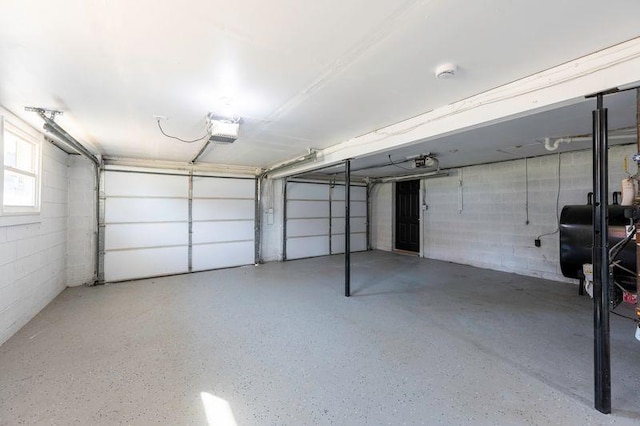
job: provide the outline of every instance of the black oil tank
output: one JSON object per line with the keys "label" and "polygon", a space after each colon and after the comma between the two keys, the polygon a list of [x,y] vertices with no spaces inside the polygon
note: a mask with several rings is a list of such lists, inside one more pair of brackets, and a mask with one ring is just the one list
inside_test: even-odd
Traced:
{"label": "black oil tank", "polygon": [[[592,194],[590,192],[587,205],[571,205],[563,207],[560,218],[560,263],[563,276],[570,278],[580,278],[583,263],[592,263],[592,240],[593,236],[592,221],[592,211],[593,207],[591,201]],[[608,207],[608,218],[609,244],[610,248],[625,237],[625,226],[629,224],[629,219],[624,218],[624,211],[630,207],[618,205],[614,196],[614,203]],[[621,266],[634,271],[636,270],[636,245],[634,241],[630,241],[615,259],[621,261]],[[625,288],[632,290],[636,288],[635,276],[620,270],[619,268],[614,268],[614,279]]]}

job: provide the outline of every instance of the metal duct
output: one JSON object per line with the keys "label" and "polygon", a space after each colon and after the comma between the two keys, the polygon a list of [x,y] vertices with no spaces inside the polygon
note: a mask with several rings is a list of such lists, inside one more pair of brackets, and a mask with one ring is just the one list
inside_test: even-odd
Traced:
{"label": "metal duct", "polygon": [[52,119],[46,116],[43,111],[38,111],[38,114],[42,117],[45,122],[44,127],[45,130],[55,135],[72,148],[86,157],[99,167],[100,163],[97,157],[86,148],[79,142],[69,134]]}

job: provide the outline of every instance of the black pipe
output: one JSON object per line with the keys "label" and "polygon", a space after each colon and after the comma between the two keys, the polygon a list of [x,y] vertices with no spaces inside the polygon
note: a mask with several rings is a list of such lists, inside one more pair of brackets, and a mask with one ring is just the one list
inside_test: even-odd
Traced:
{"label": "black pipe", "polygon": [[597,107],[593,114],[593,190],[594,194],[593,215],[593,250],[592,254],[593,264],[594,336],[594,370],[595,408],[599,411],[606,414],[611,413],[610,343],[609,302],[610,274],[608,264],[608,228],[607,223],[608,199],[608,136],[607,109],[603,107],[603,94],[598,94],[597,99]]}
{"label": "black pipe", "polygon": [[350,183],[351,173],[350,160],[346,160],[345,163],[345,296],[350,298],[350,235],[350,204],[351,198]]}

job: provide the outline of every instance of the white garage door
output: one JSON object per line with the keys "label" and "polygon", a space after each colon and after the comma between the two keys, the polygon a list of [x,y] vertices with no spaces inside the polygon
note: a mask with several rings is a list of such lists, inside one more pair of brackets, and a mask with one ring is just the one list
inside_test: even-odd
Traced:
{"label": "white garage door", "polygon": [[[298,182],[288,182],[286,190],[286,222],[285,249],[286,259],[295,259],[343,253],[345,246],[345,195],[344,186],[337,185],[332,188],[330,184]],[[351,185],[351,252],[367,250],[367,209],[366,186]]]}
{"label": "white garage door", "polygon": [[192,269],[196,271],[252,264],[255,260],[255,247],[254,243],[255,233],[254,223],[255,213],[255,181],[251,179],[239,179],[200,177],[193,177],[193,226]]}
{"label": "white garage door", "polygon": [[[152,173],[144,173],[109,170],[104,172],[104,281],[109,282],[250,264],[254,263],[254,179],[201,177]],[[192,197],[189,189],[192,178]],[[190,224],[193,231],[190,239]]]}

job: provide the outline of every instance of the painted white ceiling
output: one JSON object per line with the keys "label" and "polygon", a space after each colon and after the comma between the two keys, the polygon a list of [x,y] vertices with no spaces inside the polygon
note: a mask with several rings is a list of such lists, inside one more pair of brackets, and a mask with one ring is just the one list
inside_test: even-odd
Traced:
{"label": "painted white ceiling", "polygon": [[[604,4],[596,0],[540,0],[535,2],[442,0],[329,0],[321,2],[236,0],[232,2],[190,0],[179,2],[106,0],[102,1],[70,0],[46,1],[0,0],[0,104],[39,127],[40,120],[22,109],[28,105],[64,109],[65,115],[57,119],[72,135],[94,145],[105,155],[180,161],[189,161],[199,149],[199,144],[185,144],[161,136],[152,115],[166,115],[165,131],[187,139],[203,135],[205,113],[219,110],[222,97],[234,98],[238,113],[244,117],[240,138],[232,145],[217,145],[204,156],[203,161],[227,164],[267,166],[306,152],[307,147],[323,148],[571,60],[640,35],[640,1],[616,0]],[[433,70],[439,63],[452,61],[461,67],[455,79],[444,81],[434,79]],[[459,150],[469,148],[461,141]]]}
{"label": "painted white ceiling", "polygon": [[[381,177],[406,175],[431,171],[435,168],[415,169],[412,161],[404,161],[422,154],[433,154],[439,161],[440,168],[444,169],[552,154],[562,152],[590,149],[592,144],[590,137],[592,130],[592,112],[595,108],[595,99],[589,99],[574,104],[535,114],[415,144],[411,146],[352,160],[352,176],[369,177]],[[636,91],[628,91],[605,97],[604,105],[608,110],[608,121],[611,145],[636,143]],[[307,174],[309,176],[336,175],[337,179],[342,179],[344,166],[341,164]],[[569,143],[561,143],[556,151],[548,151],[544,145],[544,138],[554,139],[582,136]],[[389,161],[400,164],[389,165]],[[611,167],[622,166],[617,164]]]}

